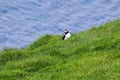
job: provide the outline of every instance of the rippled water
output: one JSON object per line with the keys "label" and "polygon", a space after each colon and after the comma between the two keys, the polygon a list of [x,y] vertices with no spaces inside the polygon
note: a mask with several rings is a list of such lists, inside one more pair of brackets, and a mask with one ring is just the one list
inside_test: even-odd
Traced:
{"label": "rippled water", "polygon": [[46,34],[62,34],[64,30],[64,29],[68,29],[69,31],[73,33],[82,31],[87,29],[93,26],[99,25],[106,22],[111,21],[115,19],[120,18],[120,0],[0,0],[0,48],[7,47],[11,47],[18,48],[26,46],[35,40],[40,36]]}

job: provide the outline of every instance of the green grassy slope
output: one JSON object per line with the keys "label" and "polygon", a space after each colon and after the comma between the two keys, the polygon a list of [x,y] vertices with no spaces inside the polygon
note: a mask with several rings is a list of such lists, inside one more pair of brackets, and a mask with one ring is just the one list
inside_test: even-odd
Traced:
{"label": "green grassy slope", "polygon": [[40,38],[33,43],[31,45],[24,49],[6,49],[0,53],[0,80],[120,80],[120,20],[115,20],[115,21],[104,24],[99,26],[100,27],[95,27],[91,29],[84,32],[74,34],[73,33],[71,38],[67,40],[61,40],[61,36],[57,36],[47,35]]}

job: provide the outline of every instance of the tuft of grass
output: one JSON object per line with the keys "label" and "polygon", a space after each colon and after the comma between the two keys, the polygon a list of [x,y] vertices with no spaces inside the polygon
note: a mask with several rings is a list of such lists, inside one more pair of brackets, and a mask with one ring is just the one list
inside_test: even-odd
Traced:
{"label": "tuft of grass", "polygon": [[52,35],[46,35],[44,36],[39,38],[39,39],[29,46],[30,49],[34,49],[39,47],[42,46],[43,46],[49,43],[49,41],[52,37]]}

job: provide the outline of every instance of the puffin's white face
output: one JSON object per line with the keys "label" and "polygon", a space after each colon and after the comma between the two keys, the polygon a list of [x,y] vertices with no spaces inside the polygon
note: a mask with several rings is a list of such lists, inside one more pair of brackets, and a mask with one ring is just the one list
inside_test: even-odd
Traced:
{"label": "puffin's white face", "polygon": [[65,35],[70,32],[66,30],[64,32]]}

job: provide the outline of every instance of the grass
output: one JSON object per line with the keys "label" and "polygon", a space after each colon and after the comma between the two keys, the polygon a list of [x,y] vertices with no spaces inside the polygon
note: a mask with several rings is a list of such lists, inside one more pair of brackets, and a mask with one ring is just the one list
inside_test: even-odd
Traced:
{"label": "grass", "polygon": [[22,49],[4,49],[4,50],[0,52],[0,80],[120,80],[120,21],[119,19],[96,27],[94,27],[86,31],[74,34],[73,33],[71,38],[67,40],[61,40],[62,36],[58,35],[55,36],[51,35],[46,35],[40,38],[31,44],[26,48]]}

